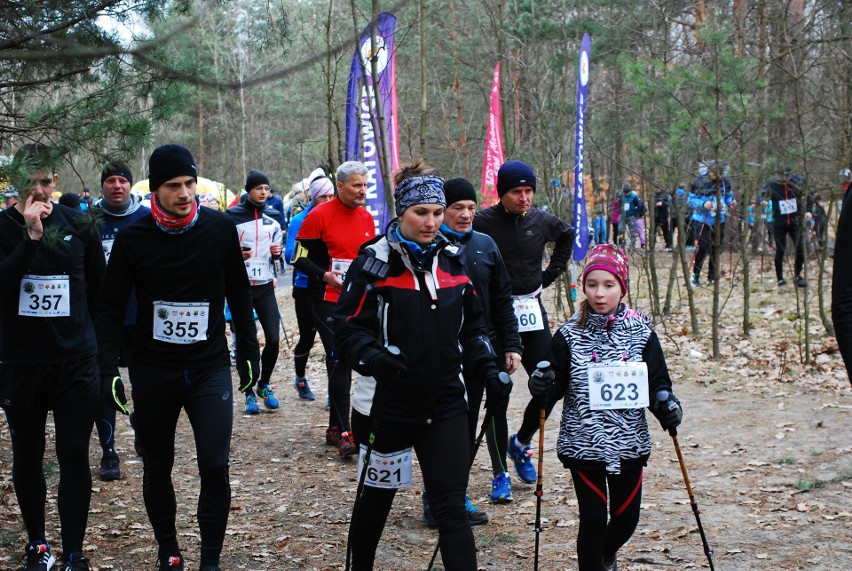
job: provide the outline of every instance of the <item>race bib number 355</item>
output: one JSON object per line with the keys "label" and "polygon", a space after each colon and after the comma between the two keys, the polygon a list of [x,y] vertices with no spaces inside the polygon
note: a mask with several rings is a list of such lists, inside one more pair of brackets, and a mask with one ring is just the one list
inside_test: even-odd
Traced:
{"label": "race bib number 355", "polygon": [[155,301],[153,305],[153,338],[160,341],[176,344],[190,344],[207,340],[209,309],[209,302],[177,302]]}
{"label": "race bib number 355", "polygon": [[[366,468],[365,485],[376,488],[396,489],[410,486],[412,482],[412,449],[408,448],[398,452],[386,453],[380,453],[373,450],[370,455],[370,463]],[[360,445],[358,477],[360,482],[361,473],[364,468],[364,460],[366,453],[366,446]]]}
{"label": "race bib number 355", "polygon": [[18,314],[22,316],[37,317],[70,317],[70,286],[69,276],[65,275],[49,276],[24,275],[20,285]]}
{"label": "race bib number 355", "polygon": [[649,406],[648,372],[646,362],[615,362],[613,363],[596,363],[588,366],[588,385],[590,409],[595,410],[623,409],[632,408],[643,408]]}

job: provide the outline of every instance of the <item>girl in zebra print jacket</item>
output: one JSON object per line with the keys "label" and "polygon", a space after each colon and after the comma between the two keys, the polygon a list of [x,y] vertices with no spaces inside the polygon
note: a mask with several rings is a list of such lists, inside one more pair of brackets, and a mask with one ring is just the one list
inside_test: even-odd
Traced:
{"label": "girl in zebra print jacket", "polygon": [[[583,272],[583,290],[586,296],[575,315],[559,328],[552,341],[550,360],[555,379],[549,396],[564,398],[557,447],[558,457],[571,472],[578,500],[580,520],[577,544],[580,571],[616,570],[616,552],[633,534],[639,519],[643,468],[650,454],[650,438],[644,407],[650,406],[655,415],[657,391],[665,388],[671,396],[671,381],[660,343],[648,317],[626,306],[622,301],[628,290],[629,270],[624,252],[612,244],[601,244],[592,249]],[[658,415],[665,429],[677,426],[682,416],[679,403],[672,394],[669,402],[672,409]],[[611,518],[607,521],[608,501]]]}

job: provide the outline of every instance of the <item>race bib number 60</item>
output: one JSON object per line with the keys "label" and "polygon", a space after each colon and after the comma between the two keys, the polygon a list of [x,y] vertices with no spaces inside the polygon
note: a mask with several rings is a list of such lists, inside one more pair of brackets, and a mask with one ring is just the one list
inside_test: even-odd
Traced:
{"label": "race bib number 60", "polygon": [[[412,482],[412,448],[407,448],[401,451],[389,453],[380,453],[373,450],[370,455],[370,463],[366,468],[365,485],[376,488],[396,489],[410,486]],[[366,452],[366,446],[361,444],[358,467],[358,478],[360,482]]]}
{"label": "race bib number 60", "polygon": [[70,293],[69,276],[65,275],[49,276],[24,275],[20,285],[18,314],[22,316],[39,317],[70,317]]}
{"label": "race bib number 60", "polygon": [[588,386],[590,409],[595,410],[602,410],[636,408],[643,408],[649,406],[649,394],[647,365],[643,362],[614,362],[612,363],[596,363],[588,365]]}
{"label": "race bib number 60", "polygon": [[153,305],[153,338],[160,341],[176,344],[190,344],[207,340],[209,310],[209,302],[177,302],[155,301]]}
{"label": "race bib number 60", "polygon": [[536,296],[523,296],[513,297],[513,307],[516,318],[518,322],[518,328],[519,332],[524,332],[544,330],[544,322],[539,301]]}

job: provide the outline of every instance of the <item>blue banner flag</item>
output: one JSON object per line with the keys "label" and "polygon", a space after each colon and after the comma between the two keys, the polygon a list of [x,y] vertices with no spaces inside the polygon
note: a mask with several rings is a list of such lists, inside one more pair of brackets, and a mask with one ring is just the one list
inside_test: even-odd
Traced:
{"label": "blue banner flag", "polygon": [[588,34],[584,34],[581,44],[579,60],[576,102],[576,123],[574,177],[574,219],[575,241],[573,249],[573,261],[580,262],[585,258],[589,243],[588,221],[584,191],[584,165],[583,161],[585,117],[588,100],[588,88],[590,72],[591,40]]}
{"label": "blue banner flag", "polygon": [[[383,180],[379,163],[382,150],[382,142],[386,139],[390,157],[391,170],[395,170],[399,164],[394,35],[396,17],[388,13],[382,13],[377,16],[375,44],[376,54],[372,55],[371,30],[369,24],[364,30],[354,54],[348,84],[346,114],[346,160],[361,160],[368,168],[367,209],[374,218],[377,234],[383,233],[391,217],[385,198],[385,187],[393,182]],[[370,119],[375,115],[377,97],[381,100],[383,123],[380,127]],[[372,77],[372,60],[374,56],[377,63],[377,77]]]}

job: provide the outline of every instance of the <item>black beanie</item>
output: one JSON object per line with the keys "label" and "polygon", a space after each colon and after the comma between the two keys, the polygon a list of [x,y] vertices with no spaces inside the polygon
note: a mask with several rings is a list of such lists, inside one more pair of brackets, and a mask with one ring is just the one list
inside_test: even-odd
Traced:
{"label": "black beanie", "polygon": [[471,183],[467,180],[460,177],[445,180],[444,185],[444,190],[447,206],[455,202],[462,200],[470,200],[476,202],[477,198],[476,193]]}
{"label": "black beanie", "polygon": [[102,186],[106,179],[112,176],[121,176],[128,180],[131,185],[133,184],[133,177],[130,168],[125,162],[115,161],[106,164],[103,168],[101,175],[101,184]]}
{"label": "black beanie", "polygon": [[536,189],[536,177],[531,167],[522,161],[513,160],[505,163],[499,168],[497,175],[497,191],[498,197],[501,197],[507,192],[513,188],[520,186],[531,186],[534,192]]}
{"label": "black beanie", "polygon": [[261,185],[265,185],[269,186],[270,182],[268,176],[263,171],[257,170],[253,170],[248,173],[244,187],[246,192],[250,192],[254,188]]}
{"label": "black beanie", "polygon": [[189,150],[179,145],[169,144],[156,148],[152,153],[149,159],[149,188],[151,192],[156,191],[162,184],[171,179],[180,176],[191,176],[197,178],[197,168],[193,156]]}

